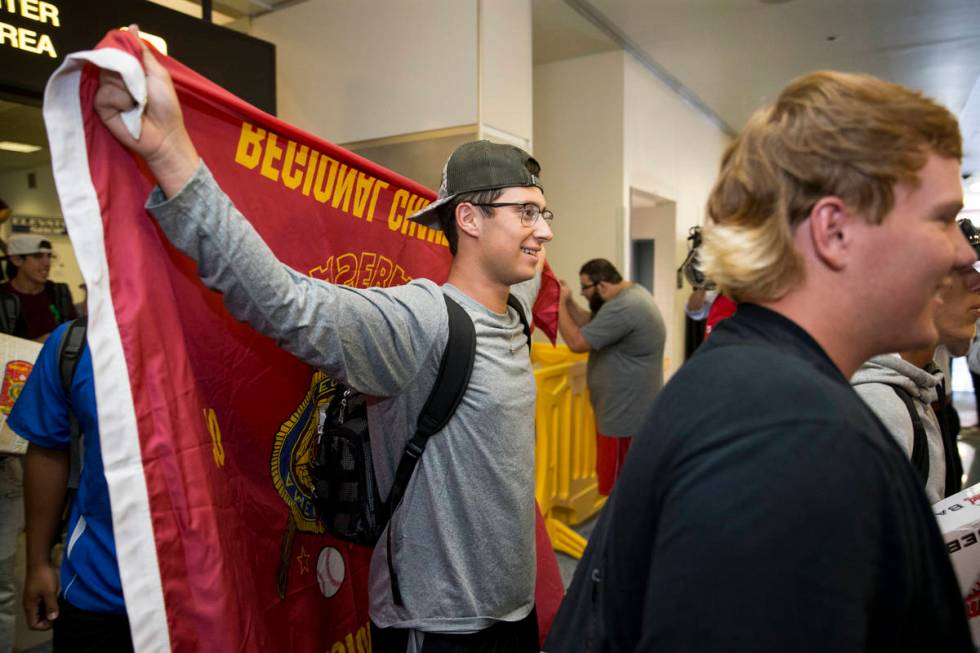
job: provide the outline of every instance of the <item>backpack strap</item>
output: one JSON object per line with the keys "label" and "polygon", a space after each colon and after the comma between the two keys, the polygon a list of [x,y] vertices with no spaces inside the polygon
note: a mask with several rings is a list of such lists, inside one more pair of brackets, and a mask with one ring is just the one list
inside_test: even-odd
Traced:
{"label": "backpack strap", "polygon": [[929,458],[928,445],[924,427],[920,416],[914,405],[911,395],[905,390],[897,386],[890,386],[906,406],[912,421],[913,431],[913,444],[911,458],[911,462],[924,485],[927,481],[929,476]]}
{"label": "backpack strap", "polygon": [[16,329],[20,313],[20,300],[15,294],[8,292],[0,291],[0,331],[7,334],[13,335]]}
{"label": "backpack strap", "polygon": [[943,496],[948,497],[960,491],[962,487],[963,466],[957,447],[957,439],[960,429],[959,417],[952,403],[952,399],[946,395],[946,382],[944,378],[937,386],[937,401],[932,405],[939,423],[942,436],[946,469],[945,487]]}
{"label": "backpack strap", "polygon": [[48,281],[50,285],[50,295],[52,299],[52,306],[56,321],[59,324],[69,320],[75,313],[70,291],[67,284]]}
{"label": "backpack strap", "polygon": [[455,412],[468,385],[474,363],[476,343],[475,328],[469,316],[459,304],[444,294],[449,320],[449,336],[441,358],[439,370],[431,392],[419,416],[416,433],[406,446],[396,471],[394,482],[384,505],[385,516],[389,523],[387,538],[387,561],[394,604],[403,606],[397,576],[392,563],[390,518],[401,502],[409,481],[430,437],[443,429]]}
{"label": "backpack strap", "polygon": [[60,380],[68,410],[70,429],[70,463],[68,485],[70,493],[78,489],[83,455],[83,446],[80,426],[71,402],[71,387],[77,366],[86,343],[87,323],[86,317],[81,317],[72,321],[65,330],[59,343],[58,355]]}
{"label": "backpack strap", "polygon": [[524,333],[527,339],[529,350],[531,346],[531,333],[530,324],[519,300],[514,295],[510,294],[508,296],[507,304],[516,311],[522,324]]}

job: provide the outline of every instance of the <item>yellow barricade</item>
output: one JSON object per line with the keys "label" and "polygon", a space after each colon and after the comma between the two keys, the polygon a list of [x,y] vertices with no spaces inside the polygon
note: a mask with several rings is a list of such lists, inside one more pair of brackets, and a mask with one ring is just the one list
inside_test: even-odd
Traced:
{"label": "yellow barricade", "polygon": [[580,559],[587,541],[570,527],[588,519],[600,509],[606,500],[598,494],[595,466],[596,459],[595,422],[586,382],[586,354],[573,354],[565,346],[553,347],[549,344],[533,343],[532,360],[536,366],[537,397],[536,424],[537,433],[536,454],[536,496],[555,550]]}

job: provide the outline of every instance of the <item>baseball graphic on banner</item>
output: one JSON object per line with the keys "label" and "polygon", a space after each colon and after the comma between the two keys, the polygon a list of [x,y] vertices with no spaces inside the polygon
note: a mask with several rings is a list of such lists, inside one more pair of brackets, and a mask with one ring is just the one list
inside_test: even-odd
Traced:
{"label": "baseball graphic on banner", "polygon": [[320,589],[325,598],[331,598],[336,594],[344,581],[346,569],[344,558],[338,549],[329,546],[323,548],[318,556],[317,567],[317,576]]}

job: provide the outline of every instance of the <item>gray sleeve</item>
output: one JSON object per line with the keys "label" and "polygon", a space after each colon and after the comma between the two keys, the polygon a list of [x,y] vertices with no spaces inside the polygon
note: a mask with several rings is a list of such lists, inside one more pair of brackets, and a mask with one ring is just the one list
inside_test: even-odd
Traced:
{"label": "gray sleeve", "polygon": [[154,189],[146,205],[174,245],[197,262],[200,277],[206,286],[222,293],[229,312],[277,342],[283,349],[364,393],[376,396],[394,396],[412,381],[436,342],[445,342],[447,335],[446,308],[439,288],[433,282],[421,281],[391,289],[356,289],[330,284],[304,275],[281,263],[216,183],[203,161],[193,178],[171,199],[165,198],[159,188]]}
{"label": "gray sleeve", "polygon": [[904,451],[907,457],[911,458],[914,435],[912,420],[905,404],[898,396],[890,385],[882,383],[863,383],[853,387],[857,393],[881,421]]}
{"label": "gray sleeve", "polygon": [[627,319],[629,311],[621,310],[625,305],[624,301],[614,303],[606,303],[590,321],[581,328],[582,335],[593,350],[599,350],[617,342],[630,333],[634,327],[632,321]]}

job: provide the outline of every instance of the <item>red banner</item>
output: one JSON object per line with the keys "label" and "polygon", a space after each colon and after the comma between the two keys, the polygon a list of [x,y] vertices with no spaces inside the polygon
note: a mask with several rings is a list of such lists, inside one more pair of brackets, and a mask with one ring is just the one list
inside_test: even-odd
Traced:
{"label": "red banner", "polygon": [[[357,653],[370,650],[366,594],[369,551],[326,536],[311,507],[309,469],[315,436],[316,407],[331,396],[328,380],[225,311],[221,296],[202,287],[193,261],[172,248],[143,207],[153,183],[144,166],[112,138],[91,109],[100,67],[120,72],[137,101],[145,97],[145,81],[135,37],[116,31],[92,51],[69,56],[47,86],[44,109],[56,182],[66,221],[89,291],[89,341],[93,356],[102,444],[124,592],[137,650],[290,651]],[[218,182],[284,263],[327,281],[359,287],[398,285],[420,276],[443,282],[451,257],[442,234],[405,219],[435,197],[430,190],[251,107],[170,58],[157,56],[173,77],[190,135]],[[548,625],[562,593],[554,556],[545,536],[539,539],[538,611]],[[554,338],[558,291],[549,271],[534,311],[536,324]]]}

